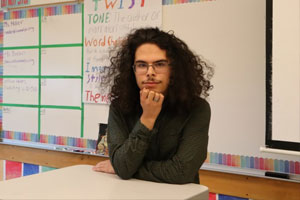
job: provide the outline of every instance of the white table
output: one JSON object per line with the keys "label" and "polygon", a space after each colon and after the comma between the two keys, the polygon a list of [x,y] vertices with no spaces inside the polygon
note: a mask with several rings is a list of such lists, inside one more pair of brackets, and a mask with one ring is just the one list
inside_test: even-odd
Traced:
{"label": "white table", "polygon": [[7,199],[178,199],[201,200],[207,200],[209,195],[208,189],[206,186],[195,184],[188,184],[182,185],[159,183],[139,180],[135,179],[125,180],[120,179],[117,175],[97,172],[92,171],[92,165],[77,165],[51,171],[5,181],[0,181],[0,200]]}

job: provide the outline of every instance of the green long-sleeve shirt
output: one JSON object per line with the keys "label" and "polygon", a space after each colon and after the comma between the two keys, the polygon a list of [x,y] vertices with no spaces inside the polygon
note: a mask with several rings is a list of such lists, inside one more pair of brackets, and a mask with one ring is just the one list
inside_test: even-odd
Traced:
{"label": "green long-sleeve shirt", "polygon": [[137,113],[133,113],[125,115],[116,106],[110,105],[108,124],[108,140],[109,156],[113,167],[117,175],[124,179],[134,178],[152,181],[178,184],[191,183],[199,183],[199,169],[205,160],[207,154],[208,136],[208,132],[210,120],[210,106],[204,99],[198,98],[192,110],[189,114],[177,115],[173,115],[164,108],[160,113],[152,130],[147,129],[140,121],[141,112]]}

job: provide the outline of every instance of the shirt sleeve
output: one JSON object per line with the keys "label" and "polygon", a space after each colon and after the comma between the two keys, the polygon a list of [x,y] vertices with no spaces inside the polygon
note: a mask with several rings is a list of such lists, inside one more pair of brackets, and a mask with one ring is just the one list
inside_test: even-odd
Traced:
{"label": "shirt sleeve", "polygon": [[157,129],[150,130],[146,127],[138,120],[131,132],[129,132],[127,125],[125,121],[124,117],[118,109],[111,105],[110,107],[108,123],[108,144],[109,154],[110,160],[115,171],[117,175],[124,179],[128,179],[132,177],[136,172],[141,165],[150,143],[152,136],[157,133]]}
{"label": "shirt sleeve", "polygon": [[175,155],[168,159],[163,161],[147,161],[143,162],[134,176],[135,178],[152,181],[159,182],[164,182],[168,183],[179,184],[191,183],[195,182],[196,175],[198,180],[198,171],[201,166],[205,160],[207,155],[208,136],[208,132],[210,120],[211,113],[209,104],[205,101],[199,106],[193,110],[191,116],[184,127],[182,137],[180,138],[180,142],[179,146]]}

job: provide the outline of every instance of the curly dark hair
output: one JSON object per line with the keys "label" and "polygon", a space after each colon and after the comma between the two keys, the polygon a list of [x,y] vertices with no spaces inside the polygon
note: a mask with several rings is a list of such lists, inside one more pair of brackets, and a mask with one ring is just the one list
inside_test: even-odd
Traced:
{"label": "curly dark hair", "polygon": [[106,80],[112,84],[110,98],[111,103],[115,103],[123,112],[128,113],[140,108],[140,99],[139,92],[140,90],[137,85],[134,72],[132,67],[134,63],[136,49],[141,45],[147,43],[155,44],[161,49],[166,51],[166,55],[170,62],[171,70],[170,81],[163,105],[173,111],[178,112],[184,112],[189,111],[192,107],[194,100],[200,96],[205,98],[209,95],[208,91],[213,88],[209,80],[213,74],[213,68],[209,65],[197,55],[194,54],[183,41],[176,37],[173,32],[165,32],[157,28],[140,28],[142,29],[133,30],[125,39],[122,43],[111,52],[111,66]]}

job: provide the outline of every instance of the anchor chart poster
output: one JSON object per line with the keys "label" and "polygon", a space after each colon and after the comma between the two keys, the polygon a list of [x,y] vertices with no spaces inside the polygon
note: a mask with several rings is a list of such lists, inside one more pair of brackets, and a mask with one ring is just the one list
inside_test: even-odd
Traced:
{"label": "anchor chart poster", "polygon": [[162,0],[85,0],[84,17],[84,70],[83,93],[83,102],[88,103],[93,103],[108,104],[109,89],[100,86],[101,80],[109,68],[110,63],[109,60],[109,50],[122,41],[131,30],[141,27],[160,27],[162,22]]}

